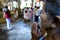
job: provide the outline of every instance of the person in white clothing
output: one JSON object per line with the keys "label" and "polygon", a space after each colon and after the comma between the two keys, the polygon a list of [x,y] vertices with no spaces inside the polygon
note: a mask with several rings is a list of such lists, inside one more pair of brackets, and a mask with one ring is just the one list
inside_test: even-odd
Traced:
{"label": "person in white clothing", "polygon": [[41,4],[37,5],[36,9],[37,7],[36,11],[35,16],[35,21],[38,22],[40,15],[42,12],[44,6],[44,2],[40,0],[40,3]]}
{"label": "person in white clothing", "polygon": [[25,10],[24,15],[24,19],[28,20],[29,19],[27,10]]}
{"label": "person in white clothing", "polygon": [[37,7],[35,15],[35,22],[39,23],[38,22],[38,19],[40,15],[40,11],[39,7]]}
{"label": "person in white clothing", "polygon": [[[40,0],[40,6],[37,5],[35,10],[34,11],[34,17],[35,15],[34,19],[35,18],[32,28],[33,29],[32,32],[32,39],[30,40],[42,40],[46,37],[47,33],[45,33],[42,37],[42,32],[41,28],[42,30],[41,26],[41,15],[43,10],[44,4],[44,2]],[[40,25],[38,22],[38,19],[40,21]],[[39,18],[40,18],[40,19],[39,19]]]}

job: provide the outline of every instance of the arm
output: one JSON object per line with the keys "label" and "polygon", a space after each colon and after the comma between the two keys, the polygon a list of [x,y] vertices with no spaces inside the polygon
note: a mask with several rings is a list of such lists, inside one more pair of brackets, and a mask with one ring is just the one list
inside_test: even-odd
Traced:
{"label": "arm", "polygon": [[3,12],[3,18],[5,18],[5,12]]}
{"label": "arm", "polygon": [[3,8],[2,12],[3,10],[3,19],[5,16],[5,8]]}

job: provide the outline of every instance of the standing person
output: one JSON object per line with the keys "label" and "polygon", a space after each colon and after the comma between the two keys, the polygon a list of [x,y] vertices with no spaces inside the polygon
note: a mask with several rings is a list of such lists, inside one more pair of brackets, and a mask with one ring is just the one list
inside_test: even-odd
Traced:
{"label": "standing person", "polygon": [[[41,0],[40,1],[40,5],[37,6],[35,12],[34,11],[35,16],[34,14],[35,18],[34,22],[35,21],[33,24],[32,29],[31,33],[32,31],[32,40],[42,40],[46,37],[47,33],[43,32],[46,33],[42,36],[43,33],[42,34],[41,25],[41,19],[40,17],[40,21],[39,18],[41,14],[45,3]],[[38,21],[39,19],[40,23],[40,25],[39,27]],[[40,36],[41,34],[41,38]],[[40,7],[40,8],[39,9],[39,7]]]}
{"label": "standing person", "polygon": [[20,11],[22,11],[22,18],[24,15],[24,8]]}
{"label": "standing person", "polygon": [[32,21],[33,13],[32,9],[30,7],[29,10],[29,17],[30,21]]}
{"label": "standing person", "polygon": [[14,14],[14,18],[17,18],[18,14],[17,12],[17,8],[16,7],[13,11]]}
{"label": "standing person", "polygon": [[27,10],[25,10],[24,15],[24,19],[27,20],[29,19],[28,15],[29,15]]}
{"label": "standing person", "polygon": [[39,7],[37,7],[35,15],[35,22],[39,23],[38,22],[38,19],[40,15],[40,12]]}
{"label": "standing person", "polygon": [[11,28],[11,21],[10,17],[11,19],[10,11],[9,11],[7,6],[6,5],[3,9],[3,16],[6,20],[7,24],[7,29],[10,30]]}
{"label": "standing person", "polygon": [[41,14],[43,10],[45,2],[44,4],[44,1],[40,0],[40,4],[38,6],[37,4],[35,16],[35,22],[39,25],[37,25],[40,30],[41,31],[42,31],[41,28]]}
{"label": "standing person", "polygon": [[36,9],[36,5],[33,10],[33,23],[35,19]]}
{"label": "standing person", "polygon": [[40,4],[38,5],[37,5],[35,13],[35,20],[38,24],[38,20],[40,20],[41,22],[41,20],[40,16],[43,10],[45,2],[42,0],[40,0]]}

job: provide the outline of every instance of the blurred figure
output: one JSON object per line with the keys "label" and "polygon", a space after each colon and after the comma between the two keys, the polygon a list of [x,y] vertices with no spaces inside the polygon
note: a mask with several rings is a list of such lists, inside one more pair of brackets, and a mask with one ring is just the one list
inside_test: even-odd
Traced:
{"label": "blurred figure", "polygon": [[18,12],[16,7],[13,11],[14,14],[14,18],[17,18],[18,16]]}
{"label": "blurred figure", "polygon": [[40,14],[40,11],[38,6],[35,13],[35,22],[39,23],[38,22]]}
{"label": "blurred figure", "polygon": [[[32,27],[32,32],[31,30],[32,35],[32,39],[30,40],[42,40],[46,37],[47,33],[44,33],[46,32],[42,30],[41,25],[41,14],[43,10],[44,4],[45,3],[41,0],[40,1],[40,5],[35,6],[34,13],[34,21]],[[39,23],[40,23],[40,24],[39,25]]]}
{"label": "blurred figure", "polygon": [[27,9],[26,9],[24,13],[24,19],[27,20],[29,19],[28,14],[29,16]]}
{"label": "blurred figure", "polygon": [[45,5],[44,1],[40,0],[40,5],[35,6],[35,22],[39,23],[37,22],[40,21],[41,23],[41,17],[40,16],[44,7],[44,3]]}
{"label": "blurred figure", "polygon": [[22,11],[22,18],[24,15],[24,8],[20,11]]}
{"label": "blurred figure", "polygon": [[35,19],[36,9],[36,5],[33,10],[33,23]]}
{"label": "blurred figure", "polygon": [[33,12],[31,8],[29,8],[29,18],[31,22],[33,17]]}
{"label": "blurred figure", "polygon": [[9,11],[7,6],[4,6],[3,11],[3,16],[6,20],[7,24],[7,29],[11,30],[9,29],[13,28],[11,26],[11,18],[10,11]]}

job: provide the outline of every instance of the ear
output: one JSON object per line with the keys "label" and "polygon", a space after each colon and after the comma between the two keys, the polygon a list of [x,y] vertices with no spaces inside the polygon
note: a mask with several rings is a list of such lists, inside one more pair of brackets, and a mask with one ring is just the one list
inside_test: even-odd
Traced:
{"label": "ear", "polygon": [[56,25],[60,26],[60,16],[57,15],[56,17],[55,15]]}
{"label": "ear", "polygon": [[56,16],[59,20],[60,22],[60,16]]}

